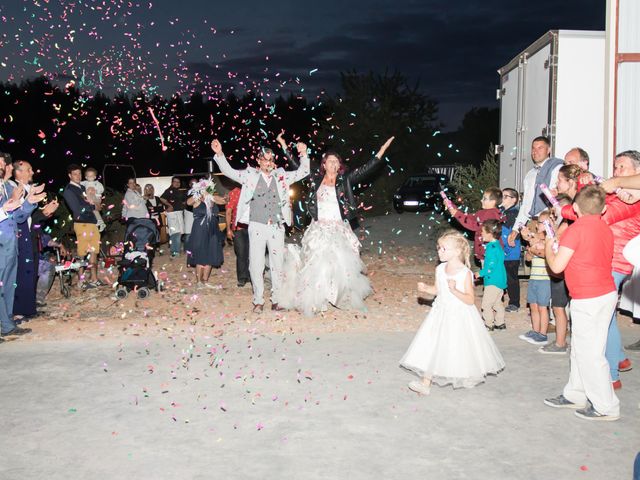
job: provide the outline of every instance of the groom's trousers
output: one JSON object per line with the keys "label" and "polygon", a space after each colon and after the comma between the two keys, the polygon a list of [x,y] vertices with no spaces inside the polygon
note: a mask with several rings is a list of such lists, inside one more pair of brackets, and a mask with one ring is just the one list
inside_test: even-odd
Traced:
{"label": "groom's trousers", "polygon": [[268,251],[272,285],[271,300],[272,303],[278,303],[278,297],[280,290],[282,278],[282,267],[283,263],[285,231],[283,227],[276,224],[266,224],[255,222],[250,222],[248,227],[249,237],[249,268],[253,290],[253,303],[257,305],[264,305],[264,281],[265,259],[265,247]]}

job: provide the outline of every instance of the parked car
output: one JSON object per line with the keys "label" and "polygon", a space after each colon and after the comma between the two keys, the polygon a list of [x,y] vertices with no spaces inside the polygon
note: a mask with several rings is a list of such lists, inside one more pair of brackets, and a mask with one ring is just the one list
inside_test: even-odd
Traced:
{"label": "parked car", "polygon": [[396,192],[393,197],[393,205],[395,210],[399,213],[406,211],[423,211],[433,209],[434,205],[441,200],[440,191],[447,188],[448,182],[447,176],[435,173],[424,173],[410,176]]}

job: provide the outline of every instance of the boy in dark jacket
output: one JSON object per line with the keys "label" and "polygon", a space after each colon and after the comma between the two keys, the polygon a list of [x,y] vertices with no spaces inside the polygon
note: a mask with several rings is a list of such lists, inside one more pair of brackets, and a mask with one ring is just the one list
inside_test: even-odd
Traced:
{"label": "boy in dark jacket", "polygon": [[505,257],[505,267],[507,275],[507,291],[509,299],[509,303],[505,310],[508,312],[517,312],[520,307],[520,291],[518,275],[521,253],[521,244],[519,236],[515,241],[515,245],[512,247],[508,245],[507,239],[512,230],[519,212],[519,194],[515,189],[509,188],[502,189],[502,202],[501,207],[505,218],[502,230],[502,241]]}

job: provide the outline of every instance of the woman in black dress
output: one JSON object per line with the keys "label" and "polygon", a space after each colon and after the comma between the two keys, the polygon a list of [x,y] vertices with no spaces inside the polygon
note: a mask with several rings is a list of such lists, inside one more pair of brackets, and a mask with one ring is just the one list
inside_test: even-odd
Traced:
{"label": "woman in black dress", "polygon": [[224,205],[227,201],[222,197],[216,195],[214,183],[210,180],[200,180],[191,189],[188,194],[187,205],[193,206],[193,226],[187,247],[188,251],[188,266],[195,266],[197,288],[216,288],[207,283],[213,267],[219,268],[223,263],[223,248],[224,236],[219,228],[219,210],[217,205]]}

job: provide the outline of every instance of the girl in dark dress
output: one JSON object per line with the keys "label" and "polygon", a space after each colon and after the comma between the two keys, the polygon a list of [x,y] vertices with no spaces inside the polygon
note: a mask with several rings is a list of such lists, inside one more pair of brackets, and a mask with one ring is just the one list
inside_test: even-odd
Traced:
{"label": "girl in dark dress", "polygon": [[187,205],[193,206],[193,225],[187,248],[188,252],[188,266],[195,266],[197,288],[216,288],[207,283],[213,267],[219,268],[223,263],[223,245],[224,237],[219,228],[218,206],[226,203],[225,199],[215,194],[215,186],[211,180],[199,180],[188,193]]}

